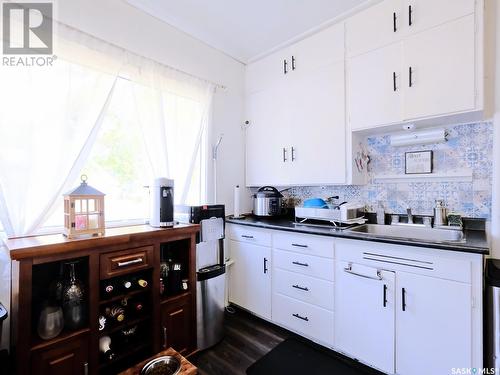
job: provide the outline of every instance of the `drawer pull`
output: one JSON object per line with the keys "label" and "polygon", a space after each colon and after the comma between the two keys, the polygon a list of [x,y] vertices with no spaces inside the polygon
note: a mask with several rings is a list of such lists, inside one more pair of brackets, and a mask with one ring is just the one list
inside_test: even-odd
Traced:
{"label": "drawer pull", "polygon": [[302,263],[297,261],[293,261],[292,264],[304,267],[308,267],[309,265],[306,263]]}
{"label": "drawer pull", "polygon": [[308,245],[299,244],[295,243],[292,243],[292,246],[295,247],[304,248],[308,248]]}
{"label": "drawer pull", "polygon": [[303,291],[309,291],[309,288],[305,287],[302,287],[298,285],[292,285],[292,287]]}
{"label": "drawer pull", "polygon": [[121,262],[119,262],[117,263],[118,267],[123,267],[128,266],[133,264],[142,263],[143,261],[143,259],[141,258],[137,258],[129,261]]}
{"label": "drawer pull", "polygon": [[253,237],[255,236],[247,235],[241,235],[242,238],[251,239],[255,238]]}
{"label": "drawer pull", "polygon": [[352,270],[352,264],[349,264],[348,267],[344,268],[344,271],[347,273],[357,276],[370,279],[379,280],[383,280],[383,278],[381,275],[381,271],[379,270],[377,270],[377,272],[376,276],[370,276],[357,273],[353,271]]}
{"label": "drawer pull", "polygon": [[306,321],[309,321],[308,317],[304,317],[300,315],[295,313],[296,314],[292,314],[293,317]]}

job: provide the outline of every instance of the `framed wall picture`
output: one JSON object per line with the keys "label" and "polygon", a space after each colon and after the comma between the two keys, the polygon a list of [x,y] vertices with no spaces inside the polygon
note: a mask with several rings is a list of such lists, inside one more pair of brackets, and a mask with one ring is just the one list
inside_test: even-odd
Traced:
{"label": "framed wall picture", "polygon": [[432,173],[433,165],[433,151],[429,150],[425,151],[405,152],[405,174],[428,174]]}

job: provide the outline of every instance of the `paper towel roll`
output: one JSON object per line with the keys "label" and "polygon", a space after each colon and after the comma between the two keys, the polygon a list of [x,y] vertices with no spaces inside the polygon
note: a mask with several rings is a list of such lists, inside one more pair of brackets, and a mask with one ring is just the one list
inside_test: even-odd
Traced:
{"label": "paper towel roll", "polygon": [[236,185],[234,189],[234,204],[233,217],[235,218],[239,218],[241,217],[240,206],[240,189],[239,185]]}

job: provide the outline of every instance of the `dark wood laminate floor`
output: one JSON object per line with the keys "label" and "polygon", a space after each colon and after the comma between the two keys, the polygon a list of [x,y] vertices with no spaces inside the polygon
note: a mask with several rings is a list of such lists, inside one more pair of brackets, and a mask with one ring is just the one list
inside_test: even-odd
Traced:
{"label": "dark wood laminate floor", "polygon": [[226,336],[220,343],[213,347],[204,351],[198,353],[188,358],[193,364],[197,366],[200,375],[236,375],[245,374],[246,369],[253,363],[288,337],[294,335],[289,332],[252,315],[238,308],[234,314],[226,313]]}

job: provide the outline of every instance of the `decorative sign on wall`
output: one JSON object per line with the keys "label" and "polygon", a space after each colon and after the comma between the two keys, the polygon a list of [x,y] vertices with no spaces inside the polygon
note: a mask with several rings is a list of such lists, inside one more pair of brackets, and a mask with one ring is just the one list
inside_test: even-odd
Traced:
{"label": "decorative sign on wall", "polygon": [[432,167],[433,151],[430,150],[426,151],[406,152],[405,155],[405,174],[428,174],[432,173]]}

